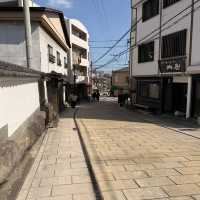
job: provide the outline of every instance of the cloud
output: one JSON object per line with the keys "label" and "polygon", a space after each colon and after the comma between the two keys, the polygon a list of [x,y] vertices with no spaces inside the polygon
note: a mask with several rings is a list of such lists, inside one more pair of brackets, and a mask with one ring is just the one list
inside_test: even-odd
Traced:
{"label": "cloud", "polygon": [[53,8],[71,8],[72,6],[72,0],[48,0],[48,1],[47,5]]}

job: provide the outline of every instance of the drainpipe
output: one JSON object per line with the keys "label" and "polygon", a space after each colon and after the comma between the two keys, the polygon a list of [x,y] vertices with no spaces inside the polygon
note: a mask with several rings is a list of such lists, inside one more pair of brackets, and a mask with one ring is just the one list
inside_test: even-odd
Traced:
{"label": "drainpipe", "polygon": [[191,66],[192,52],[192,48],[193,44],[192,46],[193,38],[193,31],[194,27],[193,29],[194,25],[194,0],[192,0],[191,16],[191,20],[190,31],[190,39],[189,54],[189,66]]}
{"label": "drainpipe", "polygon": [[[160,0],[159,3],[160,20],[159,31],[159,52],[158,59],[161,60],[161,56],[162,40],[162,18],[163,4],[163,0]],[[163,109],[163,79],[161,76],[160,81],[160,114],[162,113]],[[158,74],[160,74],[159,66],[158,67]],[[157,64],[159,65],[159,63]]]}
{"label": "drainpipe", "polygon": [[162,12],[163,4],[163,0],[160,0],[159,2],[159,6],[160,18],[159,33],[159,60],[161,60],[161,55],[162,41]]}
{"label": "drainpipe", "polygon": [[30,11],[29,4],[29,0],[23,0],[24,15],[25,31],[26,48],[26,52],[27,64],[27,68],[31,68],[32,66],[32,41],[31,28]]}
{"label": "drainpipe", "polygon": [[187,97],[187,102],[186,115],[186,119],[190,118],[191,116],[191,103],[192,89],[192,78],[190,75],[188,78],[188,82]]}
{"label": "drainpipe", "polygon": [[[191,116],[191,105],[192,101],[191,103],[192,97],[192,76],[189,76],[188,79],[187,97],[187,102],[186,115],[186,119],[190,118]],[[188,66],[191,66],[192,54],[192,50],[193,34],[194,18],[194,0],[192,0],[191,16],[191,20],[190,33],[190,39],[189,54],[189,59]]]}

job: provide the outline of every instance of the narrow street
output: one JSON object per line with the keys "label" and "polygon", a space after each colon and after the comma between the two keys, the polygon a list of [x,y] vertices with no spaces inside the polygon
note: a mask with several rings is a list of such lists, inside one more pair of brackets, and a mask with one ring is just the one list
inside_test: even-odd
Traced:
{"label": "narrow street", "polygon": [[84,104],[79,107],[76,114],[76,120],[80,130],[81,138],[73,120],[73,110],[67,111],[62,115],[58,128],[49,130],[32,168],[16,200],[92,200],[98,199],[113,200],[142,200],[151,199],[174,200],[200,200],[200,140],[173,130],[163,127],[156,121],[152,123],[154,119],[149,116],[130,111],[124,108],[120,108],[115,99],[109,98],[104,98],[98,103]]}

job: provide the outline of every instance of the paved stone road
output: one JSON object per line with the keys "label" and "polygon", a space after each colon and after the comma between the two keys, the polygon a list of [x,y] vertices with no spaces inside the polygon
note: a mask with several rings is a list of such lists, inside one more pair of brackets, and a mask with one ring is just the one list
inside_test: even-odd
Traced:
{"label": "paved stone road", "polygon": [[[108,100],[104,98],[104,102],[82,105],[78,112],[78,124],[87,149],[99,188],[105,200],[145,200],[149,199],[172,200],[200,200],[200,140],[176,132],[172,130],[161,127],[158,123],[151,123],[154,119],[144,115],[135,113],[119,107],[112,98]],[[69,111],[63,114],[57,129],[50,129],[47,134],[32,168],[28,175],[17,200],[95,200],[94,185],[94,180],[91,178],[77,132],[74,128],[73,115],[73,111]]]}
{"label": "paved stone road", "polygon": [[73,111],[69,111],[64,113],[59,123],[58,128],[49,130],[45,138],[35,161],[18,196],[17,200],[83,200],[87,200],[87,195],[94,197],[93,189],[92,185],[89,180],[87,181],[82,179],[82,176],[88,176],[89,175],[77,132],[78,131],[74,130],[75,127],[73,119]]}
{"label": "paved stone road", "polygon": [[[83,106],[79,111],[78,120],[81,131],[88,149],[92,164],[98,183],[103,195],[106,199],[119,200],[139,200],[143,199],[182,200],[200,200],[200,140],[176,132],[172,130],[161,127],[158,123],[148,123],[154,121],[146,116],[127,111],[123,108],[119,108],[117,104],[108,101]],[[89,177],[84,175],[78,178],[88,181]],[[88,197],[88,200],[93,199]]]}

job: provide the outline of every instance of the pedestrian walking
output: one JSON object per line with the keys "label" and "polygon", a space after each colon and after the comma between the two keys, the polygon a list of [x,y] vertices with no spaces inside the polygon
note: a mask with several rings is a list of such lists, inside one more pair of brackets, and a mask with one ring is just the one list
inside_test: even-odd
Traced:
{"label": "pedestrian walking", "polygon": [[73,92],[70,96],[71,106],[73,108],[75,108],[77,103],[78,96],[74,93]]}
{"label": "pedestrian walking", "polygon": [[96,93],[96,98],[99,103],[100,97],[100,93],[98,89]]}

